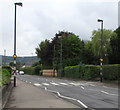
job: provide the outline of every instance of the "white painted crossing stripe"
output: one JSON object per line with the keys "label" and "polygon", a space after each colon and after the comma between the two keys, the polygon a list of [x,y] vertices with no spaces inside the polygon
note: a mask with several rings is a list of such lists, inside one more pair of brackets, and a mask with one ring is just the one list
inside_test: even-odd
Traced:
{"label": "white painted crossing stripe", "polygon": [[116,94],[112,94],[105,91],[101,91],[101,92],[106,94],[108,95],[112,95],[119,96]]}
{"label": "white painted crossing stripe", "polygon": [[96,85],[90,84],[88,85],[93,86],[94,86]]}
{"label": "white painted crossing stripe", "polygon": [[51,84],[45,83],[41,83],[44,85],[49,86]]}
{"label": "white painted crossing stripe", "polygon": [[53,82],[49,82],[54,85],[60,85],[58,84]]}
{"label": "white painted crossing stripe", "polygon": [[60,84],[64,85],[68,85],[68,84],[60,82]]}
{"label": "white painted crossing stripe", "polygon": [[85,89],[83,88],[85,87],[81,86],[82,89]]}
{"label": "white painted crossing stripe", "polygon": [[75,86],[78,86],[82,84],[79,83],[68,83]]}
{"label": "white painted crossing stripe", "polygon": [[101,90],[102,93],[109,94],[108,92],[102,91]]}
{"label": "white painted crossing stripe", "polygon": [[73,85],[77,85],[74,83],[69,83],[69,84]]}
{"label": "white painted crossing stripe", "polygon": [[40,86],[42,84],[36,83],[33,84],[36,86]]}

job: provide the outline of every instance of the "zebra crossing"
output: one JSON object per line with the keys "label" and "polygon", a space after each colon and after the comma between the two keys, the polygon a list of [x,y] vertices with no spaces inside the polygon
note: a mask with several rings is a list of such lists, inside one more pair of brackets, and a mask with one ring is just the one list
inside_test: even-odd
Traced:
{"label": "zebra crossing", "polygon": [[44,82],[46,83],[34,83],[35,86],[78,86],[91,85],[91,84],[87,83],[89,84],[85,83],[71,83],[57,82],[48,82],[50,83],[46,82],[48,83]]}
{"label": "zebra crossing", "polygon": [[83,83],[79,82],[67,82],[53,81],[54,80],[50,81],[46,80],[45,82],[41,82],[41,84],[39,81],[35,83],[27,81],[28,80],[19,79],[27,83],[32,84],[35,86],[72,86],[79,87],[83,86],[81,87],[86,86],[96,86],[91,82],[81,82]]}

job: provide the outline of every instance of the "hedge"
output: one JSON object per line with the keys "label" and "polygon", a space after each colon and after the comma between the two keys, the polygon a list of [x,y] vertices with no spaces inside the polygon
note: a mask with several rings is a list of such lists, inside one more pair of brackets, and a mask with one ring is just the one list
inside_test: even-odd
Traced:
{"label": "hedge", "polygon": [[22,68],[19,70],[24,71],[25,74],[29,74],[30,75],[34,74],[34,67],[26,67]]}
{"label": "hedge", "polygon": [[65,67],[64,71],[65,75],[65,77],[74,78],[79,78],[87,80],[92,79],[96,79],[94,78],[99,77],[99,71],[100,71],[98,66],[92,65],[78,65],[76,66],[71,66]]}
{"label": "hedge", "polygon": [[119,76],[120,77],[119,73],[120,75],[120,64],[113,64],[111,65],[104,65],[103,68],[103,78],[106,80],[118,80]]}
{"label": "hedge", "polygon": [[38,65],[34,67],[26,67],[19,69],[23,71],[24,71],[25,74],[34,75],[34,74],[37,75],[41,75],[41,67],[42,66]]}
{"label": "hedge", "polygon": [[[98,65],[77,65],[75,66],[69,66],[64,68],[64,76],[70,78],[78,78],[88,80],[93,80],[100,77],[100,66]],[[102,69],[103,75],[103,79],[108,80],[118,80],[118,76],[120,76],[118,73],[120,73],[120,64],[115,64],[113,65],[103,65],[103,71]]]}

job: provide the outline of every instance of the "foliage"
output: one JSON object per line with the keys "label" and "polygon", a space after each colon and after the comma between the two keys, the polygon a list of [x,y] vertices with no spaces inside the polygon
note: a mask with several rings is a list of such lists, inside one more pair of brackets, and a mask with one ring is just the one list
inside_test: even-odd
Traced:
{"label": "foliage", "polygon": [[99,67],[95,65],[79,65],[75,66],[71,66],[65,67],[64,71],[65,73],[65,77],[76,78],[78,78],[88,80],[94,79],[98,77],[99,77]]}
{"label": "foliage", "polygon": [[38,65],[34,67],[34,74],[37,75],[42,75],[40,72],[42,69],[40,65]]}
{"label": "foliage", "polygon": [[2,69],[2,84],[8,84],[10,80],[11,76],[10,72],[6,69]]}
{"label": "foliage", "polygon": [[90,41],[86,41],[84,47],[83,55],[84,59],[84,64],[95,64],[95,65],[99,64],[99,60],[97,59],[100,59],[96,56],[94,54],[92,50],[92,42]]}
{"label": "foliage", "polygon": [[33,75],[34,73],[34,67],[26,67],[22,68],[19,70],[24,71],[25,74]]}
{"label": "foliage", "polygon": [[101,36],[101,30],[100,29],[98,30],[94,30],[92,34],[92,50],[95,56],[100,57],[98,58],[102,57],[104,59],[104,63],[108,63],[108,58],[109,52],[111,49],[110,44],[110,40],[111,38],[116,36],[116,34],[110,30],[104,29],[103,30],[103,36]]}
{"label": "foliage", "polygon": [[[65,73],[65,77],[72,78],[78,78],[88,80],[93,80],[100,77],[100,66],[94,65],[77,65],[75,66],[69,66],[65,67],[64,71]],[[119,77],[117,76],[120,74],[118,74],[120,71],[120,65],[118,64],[114,65],[103,65],[103,72],[102,70],[103,74],[103,79],[106,80],[118,80]]]}
{"label": "foliage", "polygon": [[42,75],[42,73],[40,72],[42,69],[43,68],[39,65],[32,67],[25,67],[20,69],[20,70],[24,71],[25,74],[34,75]]}
{"label": "foliage", "polygon": [[80,64],[78,63],[85,61],[83,60],[82,59],[83,48],[82,42],[80,38],[74,34],[69,32],[58,32],[60,33],[56,33],[55,37],[53,38],[51,42],[47,40],[43,41],[39,44],[38,48],[36,48],[36,53],[39,58],[40,56],[43,66],[43,68],[48,67],[60,68],[60,63],[61,55],[62,53],[62,67],[65,68],[63,67],[71,65],[75,65]]}
{"label": "foliage", "polygon": [[103,78],[106,80],[118,80],[118,75],[120,71],[120,64],[114,64],[112,65],[104,65],[103,68]]}
{"label": "foliage", "polygon": [[36,62],[31,66],[34,67],[42,64],[41,63],[40,61],[39,61],[37,62]]}
{"label": "foliage", "polygon": [[8,65],[4,65],[3,64],[2,69],[6,69],[10,74],[12,71],[11,67]]}
{"label": "foliage", "polygon": [[109,55],[109,59],[111,64],[120,64],[120,27],[119,27],[114,31],[117,35],[111,38],[110,40],[111,50],[111,54]]}
{"label": "foliage", "polygon": [[52,65],[52,56],[53,54],[52,53],[53,49],[51,48],[51,44],[49,40],[45,39],[47,40],[41,42],[36,49],[36,53],[39,58],[41,58],[41,62],[44,68],[45,65],[46,66]]}

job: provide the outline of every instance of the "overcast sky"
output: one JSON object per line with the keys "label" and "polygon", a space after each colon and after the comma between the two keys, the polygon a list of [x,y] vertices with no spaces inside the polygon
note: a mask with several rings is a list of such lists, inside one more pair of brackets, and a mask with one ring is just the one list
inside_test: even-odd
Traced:
{"label": "overcast sky", "polygon": [[[104,20],[104,28],[109,29],[115,30],[118,26],[118,1],[120,0],[18,0],[23,3],[23,7],[17,6],[17,56],[29,56],[36,55],[35,53],[35,49],[41,41],[47,39],[51,40],[58,31],[67,31],[72,32],[79,36],[81,39],[86,40],[90,40],[91,34],[93,30],[100,28],[100,23],[97,22],[98,17],[99,18]],[[0,54],[4,55],[4,50],[6,50],[6,55],[11,56],[13,55],[14,31],[14,3],[18,1],[16,0],[1,0],[0,7],[1,10],[0,19],[2,25],[0,26],[1,30],[0,34],[2,37],[0,41],[0,51],[1,49]]]}

